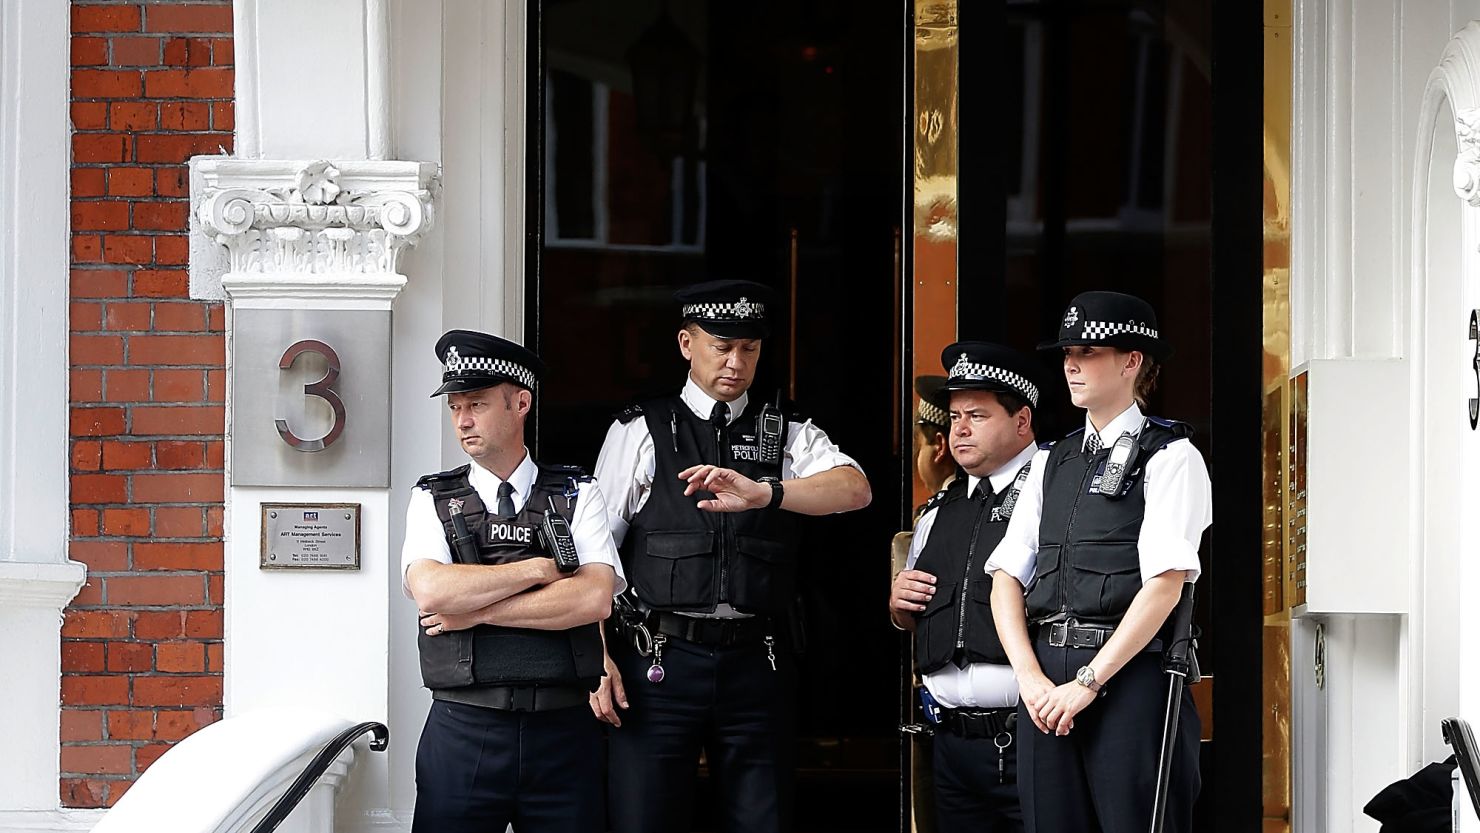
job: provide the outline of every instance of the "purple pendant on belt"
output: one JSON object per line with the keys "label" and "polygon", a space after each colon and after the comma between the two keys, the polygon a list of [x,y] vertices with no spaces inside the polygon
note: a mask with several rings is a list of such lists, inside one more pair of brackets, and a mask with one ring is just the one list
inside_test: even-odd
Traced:
{"label": "purple pendant on belt", "polygon": [[647,671],[646,675],[649,682],[656,684],[662,682],[665,676],[665,669],[660,665],[654,663]]}

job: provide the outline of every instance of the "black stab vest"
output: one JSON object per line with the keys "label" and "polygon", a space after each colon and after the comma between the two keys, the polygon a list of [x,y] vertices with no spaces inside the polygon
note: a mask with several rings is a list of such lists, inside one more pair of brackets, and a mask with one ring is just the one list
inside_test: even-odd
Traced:
{"label": "black stab vest", "polygon": [[913,568],[936,575],[936,593],[923,611],[917,614],[914,641],[915,670],[922,675],[932,673],[952,662],[958,649],[963,651],[966,660],[973,663],[1008,664],[1008,657],[1000,642],[991,613],[992,577],[983,570],[986,560],[1005,536],[1011,509],[1003,506],[1019,479],[1015,476],[1013,484],[988,500],[972,500],[967,492],[968,478],[962,474],[930,502],[936,513],[927,542]]}
{"label": "black stab vest", "polygon": [[[423,684],[431,690],[490,685],[578,685],[594,691],[603,673],[602,646],[598,624],[593,623],[562,631],[484,625],[430,637],[418,627],[418,643]],[[569,523],[578,497],[566,498],[581,475],[579,468],[540,465],[527,502],[515,518],[506,522],[487,510],[469,480],[469,464],[453,470],[422,477],[416,484],[429,490],[456,563],[468,563],[453,543],[455,535],[449,512],[449,500],[461,498],[464,521],[477,543],[478,564],[505,564],[546,555],[537,531],[550,497]]]}
{"label": "black stab vest", "polygon": [[641,415],[651,432],[655,460],[653,485],[647,501],[632,520],[621,549],[625,572],[638,598],[652,610],[711,613],[724,601],[743,613],[782,616],[793,598],[796,582],[794,513],[766,508],[735,513],[706,512],[696,507],[699,500],[713,497],[706,491],[684,496],[685,482],[678,479],[678,473],[694,465],[711,464],[733,469],[752,479],[781,476],[790,414],[781,424],[781,451],[773,464],[759,460],[760,406],[752,396],[746,410],[721,430],[697,415],[675,394],[628,409],[617,417],[624,422]]}
{"label": "black stab vest", "polygon": [[1153,456],[1173,441],[1192,436],[1191,425],[1148,417],[1138,437],[1138,455],[1124,479],[1121,499],[1111,500],[1096,490],[1111,449],[1107,447],[1092,455],[1082,453],[1082,428],[1051,448],[1043,475],[1043,497],[1036,574],[1027,591],[1026,606],[1030,623],[1075,619],[1082,623],[1118,625],[1142,585],[1138,541],[1145,510],[1144,473]]}

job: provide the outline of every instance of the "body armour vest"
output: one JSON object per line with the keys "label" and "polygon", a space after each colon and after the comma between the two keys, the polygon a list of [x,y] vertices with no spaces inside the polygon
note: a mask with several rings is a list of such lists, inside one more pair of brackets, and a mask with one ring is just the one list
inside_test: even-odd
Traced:
{"label": "body armour vest", "polygon": [[916,670],[922,675],[931,673],[960,658],[966,662],[1004,664],[1009,660],[1000,642],[991,613],[992,579],[982,566],[1005,535],[1016,493],[1031,462],[1021,469],[1012,486],[988,499],[978,500],[968,497],[966,476],[959,477],[927,504],[937,512],[927,542],[913,568],[936,575],[936,592],[924,610],[917,614],[914,641]]}
{"label": "body armour vest", "polygon": [[1082,623],[1113,625],[1119,622],[1142,586],[1138,540],[1145,509],[1144,473],[1151,458],[1173,441],[1192,436],[1190,425],[1148,417],[1138,437],[1136,459],[1132,461],[1116,498],[1100,493],[1099,485],[1110,451],[1109,447],[1087,456],[1082,450],[1081,429],[1051,448],[1043,475],[1043,497],[1036,574],[1027,591],[1027,613],[1030,623],[1075,619]]}
{"label": "body armour vest", "polygon": [[635,405],[617,416],[622,421],[643,417],[651,433],[655,456],[653,486],[646,502],[632,521],[621,550],[625,571],[639,600],[654,611],[713,612],[722,601],[745,613],[783,615],[795,592],[795,526],[792,513],[771,508],[732,513],[700,511],[697,502],[713,496],[705,491],[686,496],[678,473],[694,465],[711,464],[732,469],[752,479],[781,476],[788,420],[773,406],[757,406],[754,397],[744,413],[723,428],[697,416],[678,395]]}
{"label": "body armour vest", "polygon": [[[578,685],[594,691],[603,673],[602,646],[598,625],[593,623],[562,631],[483,625],[430,637],[418,627],[418,643],[423,684],[430,689],[449,689],[483,685]],[[506,564],[534,557],[548,557],[537,532],[551,497],[556,508],[569,521],[576,503],[575,488],[580,469],[541,465],[524,508],[512,519],[499,518],[487,509],[468,479],[469,465],[421,478],[416,484],[429,490],[456,563]],[[470,562],[453,542],[456,536],[449,512],[449,501],[461,500],[464,521],[476,545],[476,561]]]}

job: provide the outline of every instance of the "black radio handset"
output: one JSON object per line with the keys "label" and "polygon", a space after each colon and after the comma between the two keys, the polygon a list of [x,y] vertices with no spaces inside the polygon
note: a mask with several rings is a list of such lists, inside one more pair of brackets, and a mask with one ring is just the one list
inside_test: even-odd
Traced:
{"label": "black radio handset", "polygon": [[758,438],[760,463],[774,465],[781,461],[782,435],[784,428],[784,420],[779,405],[768,403],[763,406],[759,418]]}
{"label": "black radio handset", "polygon": [[563,516],[556,509],[553,497],[548,499],[548,507],[543,513],[540,530],[545,547],[550,555],[555,561],[558,570],[563,573],[574,572],[580,565],[570,526]]}
{"label": "black radio handset", "polygon": [[1137,437],[1128,432],[1122,434],[1111,449],[1099,486],[1100,493],[1110,500],[1117,500],[1123,497],[1122,488],[1126,476],[1132,469],[1135,463],[1139,447]]}

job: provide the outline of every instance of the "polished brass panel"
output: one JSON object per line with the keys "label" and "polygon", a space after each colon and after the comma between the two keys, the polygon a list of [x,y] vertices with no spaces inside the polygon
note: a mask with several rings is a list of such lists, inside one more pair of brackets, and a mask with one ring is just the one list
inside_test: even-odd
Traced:
{"label": "polished brass panel", "polygon": [[[913,0],[913,84],[909,129],[912,170],[911,217],[906,239],[895,239],[896,269],[902,269],[903,246],[910,246],[911,351],[913,356],[912,376],[942,374],[939,359],[944,348],[956,339],[958,251],[959,53],[958,0]],[[913,734],[910,741],[910,829],[916,833],[932,833],[935,829],[929,739]],[[912,505],[919,506],[931,496],[937,484],[926,484],[913,472]],[[902,568],[908,540],[903,534],[895,540],[893,568]],[[919,432],[898,424],[894,433],[902,447],[906,433],[918,444]],[[919,448],[910,448],[908,460],[916,461]],[[911,414],[915,412],[919,402],[912,400]]]}
{"label": "polished brass panel", "polygon": [[[939,355],[956,338],[959,141],[959,55],[958,0],[915,0],[913,48],[914,81],[911,140],[913,182],[910,244],[912,248],[913,332],[913,376],[940,374]],[[914,504],[919,505],[931,495],[931,487],[914,478]]]}
{"label": "polished brass panel", "polygon": [[1292,92],[1292,0],[1264,0],[1263,155],[1263,377],[1262,450],[1263,564],[1262,693],[1265,710],[1262,731],[1263,833],[1289,833],[1291,826],[1291,733],[1290,608],[1304,602],[1304,586],[1294,580],[1297,550],[1303,552],[1304,504],[1303,451],[1303,378],[1291,381],[1289,268],[1290,240],[1290,163]]}

